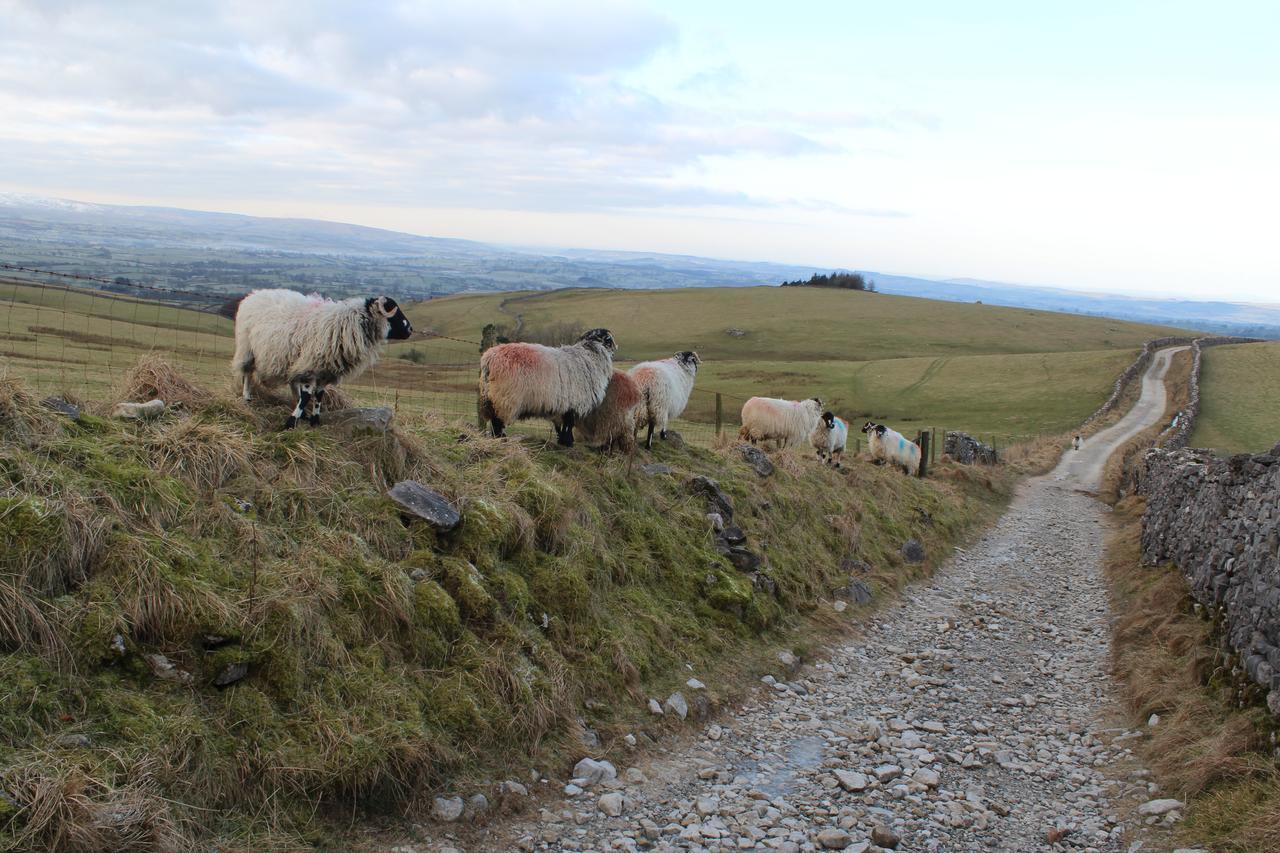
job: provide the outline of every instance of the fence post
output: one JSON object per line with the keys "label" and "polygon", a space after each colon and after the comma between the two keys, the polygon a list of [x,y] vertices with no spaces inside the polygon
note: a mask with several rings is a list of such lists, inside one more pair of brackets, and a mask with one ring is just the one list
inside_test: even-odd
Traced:
{"label": "fence post", "polygon": [[923,478],[927,477],[930,449],[931,451],[930,432],[923,430],[919,432],[920,456],[920,463],[918,469],[918,477]]}
{"label": "fence post", "polygon": [[723,413],[722,400],[722,396],[720,392],[715,392],[715,413],[716,435],[717,438],[722,435]]}
{"label": "fence post", "polygon": [[936,464],[936,449],[937,445],[936,440],[936,428],[931,428],[931,433],[929,446],[930,456],[929,460],[931,464]]}

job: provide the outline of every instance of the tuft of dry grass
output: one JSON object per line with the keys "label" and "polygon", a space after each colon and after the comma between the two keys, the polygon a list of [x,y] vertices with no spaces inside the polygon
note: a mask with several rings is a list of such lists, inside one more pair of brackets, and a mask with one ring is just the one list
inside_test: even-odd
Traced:
{"label": "tuft of dry grass", "polygon": [[211,398],[210,393],[187,380],[171,363],[157,355],[147,355],[142,357],[123,379],[112,402],[143,402],[158,398],[164,401],[168,409],[180,405],[188,408],[207,404]]}
{"label": "tuft of dry grass", "polygon": [[1134,724],[1141,726],[1153,712],[1162,718],[1137,748],[1165,791],[1189,802],[1188,818],[1181,831],[1188,844],[1206,845],[1215,850],[1251,851],[1280,849],[1280,769],[1268,751],[1274,724],[1263,707],[1240,705],[1228,654],[1219,650],[1211,624],[1194,614],[1185,581],[1175,566],[1149,567],[1140,566],[1140,520],[1145,504],[1141,498],[1129,497],[1117,504],[1116,517],[1120,523],[1108,542],[1105,573],[1117,618],[1113,624],[1113,667]]}

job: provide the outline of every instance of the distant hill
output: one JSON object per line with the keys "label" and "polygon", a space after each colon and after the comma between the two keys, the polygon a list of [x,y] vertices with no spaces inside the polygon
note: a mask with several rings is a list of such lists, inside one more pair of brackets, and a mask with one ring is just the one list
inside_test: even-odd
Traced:
{"label": "distant hill", "polygon": [[[216,300],[255,287],[283,286],[334,294],[371,289],[417,299],[461,292],[497,292],[581,287],[639,289],[771,285],[833,271],[829,268],[656,253],[516,246],[422,236],[363,226],[307,219],[269,218],[171,208],[105,205],[0,192],[0,262],[113,278],[121,276],[135,283],[198,292]],[[1280,339],[1280,306],[1120,296],[965,279],[934,280],[859,269],[884,293],[1078,313]]]}

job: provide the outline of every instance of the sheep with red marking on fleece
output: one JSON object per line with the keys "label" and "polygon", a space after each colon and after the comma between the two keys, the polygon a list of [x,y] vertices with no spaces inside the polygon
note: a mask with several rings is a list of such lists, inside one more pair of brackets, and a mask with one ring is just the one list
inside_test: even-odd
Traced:
{"label": "sheep with red marking on fleece", "polygon": [[809,438],[823,411],[823,404],[819,398],[797,401],[752,396],[743,406],[741,416],[740,438],[754,443],[773,440],[778,448],[801,444]]}
{"label": "sheep with red marking on fleece", "polygon": [[636,418],[642,404],[642,394],[636,383],[628,374],[614,369],[602,401],[594,410],[577,421],[576,428],[579,438],[590,446],[605,450],[618,450],[628,453],[635,449]]}
{"label": "sheep with red marking on fleece", "polygon": [[847,443],[848,431],[848,423],[826,410],[821,416],[810,437],[811,443],[815,448],[819,458],[836,468],[841,468],[840,458],[843,454]]}
{"label": "sheep with red marking on fleece", "polygon": [[665,439],[669,423],[680,416],[687,405],[701,361],[695,351],[682,351],[667,359],[642,362],[632,367],[627,373],[636,383],[643,397],[642,403],[636,415],[636,429],[647,428],[646,447],[651,449],[654,430],[658,430],[660,438]]}
{"label": "sheep with red marking on fleece", "polygon": [[913,476],[918,475],[921,458],[920,447],[899,433],[882,424],[876,424],[868,421],[861,430],[868,436],[868,448],[872,456],[885,462],[902,467],[906,473]]}
{"label": "sheep with red marking on fleece", "polygon": [[287,289],[255,290],[223,310],[235,320],[235,349],[231,369],[241,384],[245,402],[250,401],[252,381],[265,386],[287,382],[299,401],[284,426],[292,429],[310,409],[309,424],[318,425],[325,387],[358,375],[377,362],[386,340],[410,338],[412,326],[395,301],[386,296],[333,301],[315,294],[309,296]]}
{"label": "sheep with red marking on fleece", "polygon": [[481,414],[490,422],[494,437],[501,437],[507,424],[523,418],[544,417],[552,421],[560,444],[572,447],[574,426],[578,419],[592,412],[603,400],[613,372],[612,359],[617,345],[608,329],[599,328],[586,331],[575,344],[556,347],[521,342],[500,344],[485,351],[481,358],[479,387]]}

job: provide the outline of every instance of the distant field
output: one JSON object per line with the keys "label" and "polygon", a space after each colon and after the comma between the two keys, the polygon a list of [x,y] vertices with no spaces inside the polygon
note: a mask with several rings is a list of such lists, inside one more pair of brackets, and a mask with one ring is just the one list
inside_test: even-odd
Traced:
{"label": "distant field", "polygon": [[[709,441],[719,391],[725,427],[736,430],[741,404],[748,396],[823,397],[833,410],[852,421],[873,417],[909,431],[930,427],[961,429],[1008,443],[1036,434],[1070,429],[1099,405],[1142,341],[1168,330],[1104,319],[858,293],[748,288],[686,291],[577,291],[549,294],[451,297],[408,307],[416,327],[475,341],[486,322],[535,325],[568,322],[611,327],[620,341],[619,365],[688,348],[698,349],[705,362],[682,429]],[[42,394],[66,393],[103,401],[140,357],[154,352],[179,365],[191,379],[217,392],[231,392],[232,323],[213,313],[91,292],[0,281],[0,372],[25,376]],[[392,345],[382,362],[349,389],[360,400],[428,410],[461,420],[474,421],[478,347],[468,342],[419,337]]]}
{"label": "distant field", "polygon": [[708,361],[754,359],[770,361],[865,360],[926,356],[1137,349],[1146,339],[1172,333],[1168,328],[1094,317],[837,290],[757,287],[650,291],[577,290],[546,293],[448,297],[412,306],[413,321],[451,335],[477,339],[486,321],[515,325],[518,314],[529,328],[568,321],[610,328],[619,342],[620,356],[637,359],[664,357],[678,350],[695,349]]}
{"label": "distant field", "polygon": [[1191,446],[1212,448],[1230,453],[1257,452],[1269,449],[1280,442],[1280,341],[1207,348],[1203,352],[1201,380],[1201,412],[1190,440]]}

